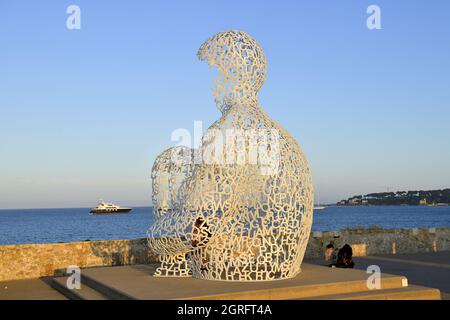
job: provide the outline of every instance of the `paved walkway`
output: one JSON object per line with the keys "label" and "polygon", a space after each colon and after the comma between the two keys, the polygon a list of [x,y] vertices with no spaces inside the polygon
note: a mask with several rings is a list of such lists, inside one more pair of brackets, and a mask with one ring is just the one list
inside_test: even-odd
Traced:
{"label": "paved walkway", "polygon": [[[382,273],[386,273],[396,275],[402,275],[408,278],[409,284],[436,288],[441,290],[441,298],[444,300],[450,300],[450,252],[438,252],[434,253],[401,254],[393,255],[387,255],[360,257],[354,257],[355,268],[365,270],[371,265],[378,265]],[[313,259],[315,260],[306,260],[305,262],[321,264],[321,260]]]}
{"label": "paved walkway", "polygon": [[66,300],[65,296],[61,294],[57,291],[52,288],[48,285],[41,279],[32,279],[28,280],[24,280],[10,281],[0,282],[0,300]]}

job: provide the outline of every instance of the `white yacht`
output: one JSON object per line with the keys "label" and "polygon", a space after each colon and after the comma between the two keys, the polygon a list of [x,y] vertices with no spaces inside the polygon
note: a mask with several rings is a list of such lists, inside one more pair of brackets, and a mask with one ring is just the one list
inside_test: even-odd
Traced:
{"label": "white yacht", "polygon": [[313,211],[322,210],[326,208],[327,207],[319,204],[320,202],[319,196],[318,192],[316,193],[317,197],[317,203],[318,204],[314,205]]}
{"label": "white yacht", "polygon": [[106,203],[102,200],[100,200],[99,205],[98,203],[97,207],[91,209],[90,213],[93,214],[110,214],[127,213],[131,211],[133,209],[118,206],[111,203]]}

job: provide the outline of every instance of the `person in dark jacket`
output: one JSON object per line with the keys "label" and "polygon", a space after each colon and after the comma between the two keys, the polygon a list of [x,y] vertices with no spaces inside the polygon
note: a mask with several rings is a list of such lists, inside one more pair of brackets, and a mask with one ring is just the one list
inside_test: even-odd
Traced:
{"label": "person in dark jacket", "polygon": [[[211,232],[209,230],[209,226],[203,217],[200,217],[196,219],[192,233],[192,247],[197,248],[199,248],[196,250],[202,250],[203,246],[205,246],[209,241],[212,236]],[[206,257],[202,257],[202,265],[200,269],[202,271],[207,271],[207,267],[206,266],[210,260]]]}
{"label": "person in dark jacket", "polygon": [[337,268],[352,268],[354,267],[354,263],[352,259],[353,252],[351,246],[347,244],[346,244],[339,250],[336,265]]}

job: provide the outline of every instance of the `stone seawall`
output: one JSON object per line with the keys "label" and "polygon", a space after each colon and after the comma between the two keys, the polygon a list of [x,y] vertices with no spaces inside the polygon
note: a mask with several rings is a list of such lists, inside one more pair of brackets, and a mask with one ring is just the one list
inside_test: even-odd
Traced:
{"label": "stone seawall", "polygon": [[7,245],[0,245],[0,281],[22,279],[26,279],[65,273],[68,266],[74,265],[80,267],[107,266],[137,264],[148,263],[155,261],[155,257],[152,256],[147,249],[147,243],[146,239],[138,239],[136,240],[117,240],[95,241],[61,243],[39,244]]}
{"label": "stone seawall", "polygon": [[[136,240],[113,240],[42,244],[4,245],[0,245],[0,281],[35,278],[58,274],[64,274],[68,266],[74,265],[81,267],[106,266],[137,264],[144,264],[156,261],[155,257],[148,251],[146,239],[138,239]],[[306,258],[317,258],[322,257],[325,246],[331,242],[338,248],[347,243],[353,247],[355,256],[385,254],[450,251],[450,228],[410,229],[391,229],[371,228],[369,229],[352,229],[339,231],[313,232],[310,237],[306,253]]]}
{"label": "stone seawall", "polygon": [[306,253],[306,258],[318,258],[323,256],[323,251],[327,244],[333,243],[335,247],[341,247],[347,243],[352,246],[354,256],[359,256],[389,254],[417,253],[424,252],[450,251],[450,228],[429,228],[397,229],[367,228],[358,228],[338,231],[316,232],[312,232],[309,241]]}

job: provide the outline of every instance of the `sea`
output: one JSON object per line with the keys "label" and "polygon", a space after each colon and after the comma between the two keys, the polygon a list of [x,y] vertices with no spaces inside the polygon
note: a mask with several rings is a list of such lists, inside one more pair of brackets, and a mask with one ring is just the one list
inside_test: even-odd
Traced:
{"label": "sea", "polygon": [[[0,210],[0,245],[17,244],[70,242],[77,241],[144,238],[147,230],[152,222],[152,207],[136,207],[128,214],[106,215],[89,215],[89,208],[45,209],[28,209]],[[427,206],[332,206],[314,212],[313,225],[313,231],[332,231],[359,227],[406,228],[427,228],[450,227],[450,206],[435,207]]]}

